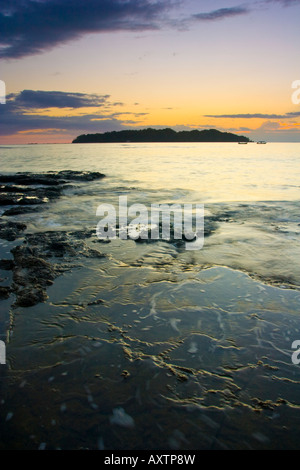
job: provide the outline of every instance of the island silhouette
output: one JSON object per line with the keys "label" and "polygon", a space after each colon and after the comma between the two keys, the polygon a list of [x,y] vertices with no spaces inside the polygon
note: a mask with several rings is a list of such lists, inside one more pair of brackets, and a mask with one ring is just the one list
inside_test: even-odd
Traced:
{"label": "island silhouette", "polygon": [[71,143],[122,143],[131,142],[135,143],[139,142],[143,143],[150,142],[246,142],[244,143],[250,142],[250,139],[244,136],[234,134],[213,129],[206,130],[176,131],[170,128],[160,129],[146,128],[148,129],[114,131],[101,133],[87,134],[83,134],[76,137]]}

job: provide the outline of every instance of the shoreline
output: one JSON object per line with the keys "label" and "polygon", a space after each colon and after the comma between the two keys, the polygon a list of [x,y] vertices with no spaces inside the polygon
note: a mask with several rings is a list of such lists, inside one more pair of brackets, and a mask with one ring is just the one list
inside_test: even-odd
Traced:
{"label": "shoreline", "polygon": [[[95,228],[63,229],[55,226],[50,230],[31,229],[24,221],[21,210],[38,208],[38,212],[27,212],[38,218],[49,209],[53,215],[59,201],[66,205],[76,194],[83,195],[90,176],[61,173],[50,179],[48,186],[41,184],[41,174],[29,175],[17,177],[25,190],[16,194],[16,180],[0,181],[3,195],[16,203],[9,207],[18,211],[2,216],[0,276],[7,289],[3,292],[1,326],[6,329],[7,365],[1,367],[1,447],[13,449],[79,449],[158,449],[272,449],[298,446],[297,434],[286,435],[285,427],[296,427],[300,410],[298,402],[298,369],[292,362],[291,346],[298,324],[299,290],[283,286],[281,279],[266,283],[237,267],[215,264],[218,254],[215,239],[223,249],[222,240],[228,240],[233,228],[243,229],[246,216],[256,222],[257,210],[251,206],[242,206],[244,220],[238,224],[239,210],[222,204],[210,215],[206,234],[207,254],[201,258],[171,241],[97,240]],[[52,185],[56,188],[55,197],[50,197]],[[38,204],[35,197],[49,199]],[[63,193],[72,190],[67,199]],[[268,215],[269,206],[262,206]],[[233,256],[229,250],[227,260]]]}

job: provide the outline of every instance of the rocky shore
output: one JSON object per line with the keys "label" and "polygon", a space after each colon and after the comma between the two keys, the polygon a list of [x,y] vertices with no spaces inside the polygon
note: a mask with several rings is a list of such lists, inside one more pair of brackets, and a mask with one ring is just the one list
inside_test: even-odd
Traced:
{"label": "rocky shore", "polygon": [[[15,299],[13,306],[28,307],[47,300],[47,287],[53,284],[55,278],[70,267],[72,258],[80,256],[87,257],[100,257],[104,256],[97,250],[89,248],[83,239],[91,236],[91,232],[83,230],[79,232],[46,232],[31,234],[26,232],[27,224],[16,219],[10,220],[15,216],[26,213],[39,211],[48,203],[57,199],[63,194],[64,189],[79,182],[86,182],[104,178],[104,174],[97,172],[67,171],[50,172],[38,174],[28,173],[20,173],[9,175],[0,175],[0,205],[4,209],[0,221],[0,238],[9,242],[21,242],[11,249],[12,259],[0,259],[0,272],[10,271],[12,281],[10,285],[0,285],[0,299],[6,299],[13,295]],[[5,280],[0,274],[0,282]]]}
{"label": "rocky shore", "polygon": [[14,206],[4,209],[3,216],[12,216],[25,213],[38,211],[42,208],[38,207],[60,197],[64,189],[77,182],[87,182],[102,178],[106,176],[99,172],[89,172],[65,170],[58,172],[50,172],[38,174],[28,172],[5,175],[0,175],[0,206]]}
{"label": "rocky shore", "polygon": [[[59,172],[2,174],[0,178],[0,208],[2,212],[0,219],[0,239],[12,242],[9,260],[0,255],[0,299],[7,299],[13,295],[12,307],[28,307],[47,300],[47,290],[58,276],[85,258],[96,258],[104,256],[99,249],[91,247],[91,243],[100,241],[95,237],[95,229],[85,230],[55,230],[31,233],[27,228],[27,224],[18,217],[25,214],[43,211],[48,204],[57,201],[64,193],[67,188],[73,187],[80,183],[85,183],[104,178],[103,173],[64,170]],[[217,221],[212,218],[205,221],[204,235],[209,237],[217,228]],[[178,251],[185,249],[185,239],[175,240],[171,234],[170,240],[165,240],[174,245]],[[149,237],[146,241],[139,237],[135,242],[140,243],[154,243],[158,240],[153,240]],[[7,271],[11,272],[9,276],[4,275]],[[8,276],[12,280],[8,286]]]}

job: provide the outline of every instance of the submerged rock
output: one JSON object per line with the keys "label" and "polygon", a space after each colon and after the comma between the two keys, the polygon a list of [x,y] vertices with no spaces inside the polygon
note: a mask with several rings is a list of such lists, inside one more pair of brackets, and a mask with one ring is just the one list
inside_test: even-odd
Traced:
{"label": "submerged rock", "polygon": [[14,261],[10,259],[1,259],[0,262],[0,269],[7,270],[12,270],[14,266]]}
{"label": "submerged rock", "polygon": [[22,245],[13,249],[12,252],[14,256],[14,262],[15,266],[13,276],[13,281],[19,285],[25,286],[29,284],[34,284],[44,286],[51,285],[57,274],[57,272],[54,265],[45,260],[39,256],[35,256],[28,247]]}
{"label": "submerged rock", "polygon": [[16,299],[12,307],[28,307],[33,306],[39,303],[44,302],[48,299],[47,291],[44,287],[37,285],[31,285],[22,289],[12,289],[12,292],[16,295]]}
{"label": "submerged rock", "polygon": [[[11,270],[13,281],[11,287],[3,288],[0,292],[0,298],[8,298],[12,292],[16,297],[14,307],[28,307],[47,301],[47,288],[52,285],[55,279],[64,272],[74,265],[74,259],[83,258],[102,258],[105,256],[100,251],[91,248],[86,244],[84,240],[88,235],[87,231],[77,232],[45,232],[25,235],[23,244],[17,246],[12,249],[13,260],[0,260],[0,268]],[[95,304],[102,303],[99,299]]]}
{"label": "submerged rock", "polygon": [[37,252],[45,258],[59,258],[63,257],[68,258],[80,257],[97,258],[102,258],[104,255],[96,249],[91,248],[85,243],[85,239],[93,235],[94,232],[85,230],[79,231],[78,230],[73,232],[55,232],[51,231],[32,234],[28,234],[26,237],[26,241],[37,250]]}
{"label": "submerged rock", "polygon": [[0,206],[18,206],[15,208],[10,208],[5,211],[3,215],[10,216],[21,214],[38,210],[36,206],[42,205],[59,198],[66,187],[70,187],[70,183],[75,182],[87,182],[97,180],[105,177],[105,175],[99,172],[76,171],[70,170],[65,170],[58,172],[36,173],[25,172],[7,175],[0,175]]}
{"label": "submerged rock", "polygon": [[50,186],[60,184],[64,184],[71,181],[91,181],[105,177],[105,175],[99,172],[78,171],[70,170],[64,170],[56,172],[51,171],[44,173],[40,173],[20,172],[13,174],[4,175],[0,175],[0,183],[11,183],[19,185],[48,185]]}
{"label": "submerged rock", "polygon": [[45,290],[41,287],[39,286],[35,286],[37,287],[27,287],[17,292],[17,297],[16,301],[14,305],[16,306],[23,307],[28,307],[36,305],[38,303],[46,301],[48,297]]}
{"label": "submerged rock", "polygon": [[[31,234],[24,233],[27,228],[25,223],[7,220],[6,217],[16,216],[30,212],[41,211],[46,204],[59,198],[65,188],[70,187],[71,182],[87,182],[103,178],[105,175],[99,172],[65,170],[57,172],[51,171],[44,173],[21,172],[8,175],[0,175],[0,206],[8,206],[4,211],[0,221],[0,238],[11,241],[24,237],[24,243],[12,249],[13,260],[0,260],[0,269],[12,270],[12,286],[0,286],[0,299],[6,299],[13,293],[16,297],[14,306],[28,307],[47,300],[47,287],[54,283],[55,278],[71,266],[69,260],[78,257],[94,258],[103,256],[98,250],[90,248],[84,240],[92,235],[92,231],[85,230],[70,232],[47,232]],[[64,258],[64,263],[59,262],[60,258]]]}
{"label": "submerged rock", "polygon": [[6,299],[9,298],[11,290],[10,287],[6,286],[0,286],[0,300]]}
{"label": "submerged rock", "polygon": [[42,210],[42,208],[38,206],[36,207],[29,206],[29,207],[20,206],[16,206],[14,207],[13,207],[4,211],[3,216],[11,216],[22,215],[28,213],[38,212]]}
{"label": "submerged rock", "polygon": [[0,205],[2,206],[13,205],[18,204],[20,199],[22,196],[22,194],[16,194],[18,193],[13,194],[9,193],[10,194],[5,193],[1,193],[0,196]]}
{"label": "submerged rock", "polygon": [[26,228],[26,224],[19,222],[14,222],[10,221],[0,220],[0,238],[9,241],[13,241],[20,237]]}
{"label": "submerged rock", "polygon": [[47,261],[38,252],[39,250],[28,246],[24,244],[16,247],[11,251],[14,257],[13,272],[13,282],[12,289],[16,297],[15,306],[19,306],[26,307],[34,305],[47,299],[47,295],[46,290],[48,286],[52,285],[54,280],[61,272],[58,266]]}

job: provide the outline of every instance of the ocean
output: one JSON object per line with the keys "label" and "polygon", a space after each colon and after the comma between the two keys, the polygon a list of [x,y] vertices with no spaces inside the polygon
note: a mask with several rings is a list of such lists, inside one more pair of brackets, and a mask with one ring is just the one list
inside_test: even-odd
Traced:
{"label": "ocean", "polygon": [[[0,338],[6,346],[6,364],[0,364],[0,449],[179,450],[297,449],[300,430],[300,366],[297,353],[300,343],[299,301],[300,291],[300,143],[276,143],[239,145],[235,143],[82,144],[16,145],[0,147],[1,176],[20,173],[101,172],[105,178],[67,181],[58,197],[39,205],[37,211],[24,210],[9,216],[7,211],[16,205],[2,202],[0,208],[1,220],[24,224],[25,229],[13,240],[3,235],[0,241],[0,260],[15,260],[12,270],[0,264],[0,284],[11,292],[0,301]],[[204,205],[204,243],[201,249],[187,250],[185,244],[172,239],[140,240],[115,238],[101,241],[97,236],[97,209],[102,203],[117,208],[121,197],[127,196],[128,206],[135,204],[148,208],[153,204]],[[15,302],[19,287],[27,288],[26,273],[33,277],[27,263],[15,268],[23,249],[37,260],[36,277],[55,266],[55,273],[43,289],[43,298],[37,302]]]}

